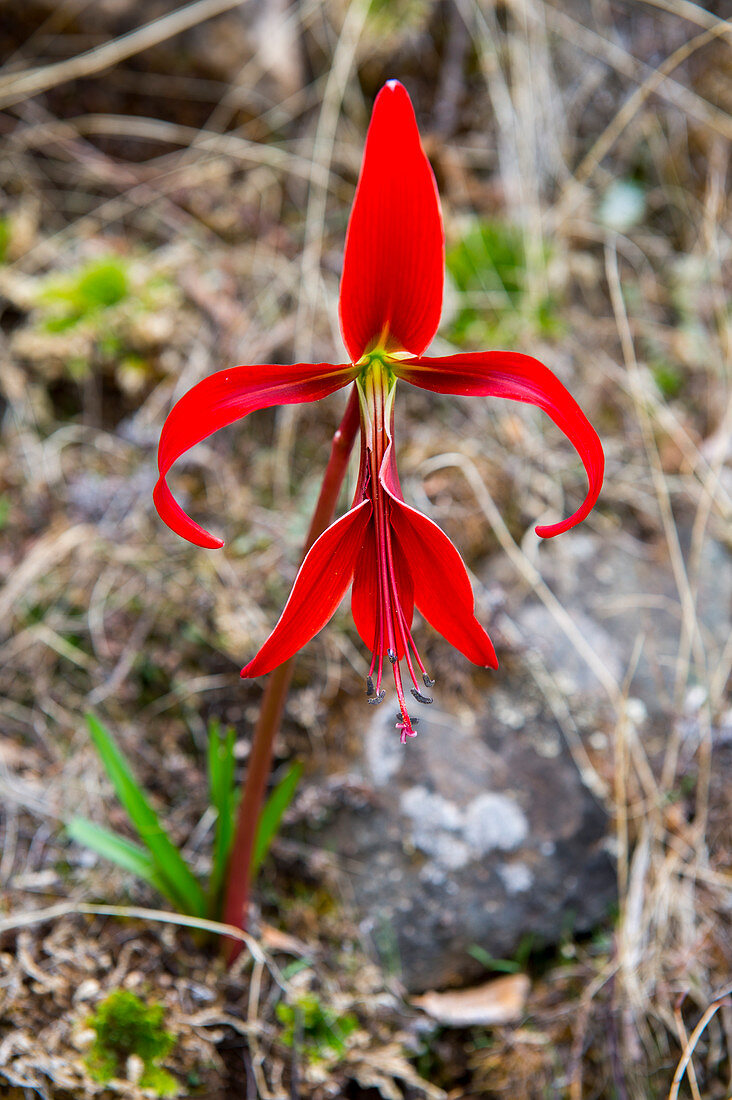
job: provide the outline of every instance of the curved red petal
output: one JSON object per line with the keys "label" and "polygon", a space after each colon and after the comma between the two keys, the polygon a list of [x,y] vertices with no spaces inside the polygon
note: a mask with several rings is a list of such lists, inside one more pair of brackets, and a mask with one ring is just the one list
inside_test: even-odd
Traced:
{"label": "curved red petal", "polygon": [[364,157],[346,237],[339,310],[343,339],[354,363],[388,330],[390,344],[420,356],[432,339],[440,321],[444,273],[444,236],[438,194],[432,170],[422,147],[412,104],[404,87],[398,81],[390,81],[378,92],[366,140]]}
{"label": "curved red petal", "polygon": [[224,544],[192,520],[175,500],[167,484],[166,475],[175,461],[185,452],[217,430],[259,409],[279,405],[319,400],[352,381],[357,371],[351,365],[314,364],[239,366],[213,374],[188,391],[175,405],[164,423],[158,449],[158,465],[160,477],[153,494],[154,502],[160,516],[171,529],[193,543],[208,548],[219,548]]}
{"label": "curved red petal", "polygon": [[547,539],[573,527],[587,516],[596,502],[602,486],[604,471],[604,454],[599,437],[574,399],[549,369],[533,357],[516,352],[492,351],[483,353],[469,353],[440,358],[410,360],[391,364],[393,370],[400,377],[416,386],[436,392],[460,395],[496,396],[533,404],[545,411],[575,447],[583,463],[589,482],[589,490],[581,507],[566,519],[555,524],[536,527],[537,534]]}
{"label": "curved red petal", "polygon": [[391,524],[416,583],[414,596],[416,605],[426,620],[451,644],[477,665],[494,668],[499,667],[495,651],[488,634],[474,616],[474,596],[466,568],[458,551],[441,529],[424,515],[392,497]]}
{"label": "curved red petal", "polygon": [[324,627],[336,610],[353,577],[354,568],[363,543],[364,532],[371,516],[371,501],[365,500],[334,523],[318,538],[306,556],[299,570],[281,617],[269,637],[256,655],[241,671],[241,677],[253,677],[267,673],[290,658]]}

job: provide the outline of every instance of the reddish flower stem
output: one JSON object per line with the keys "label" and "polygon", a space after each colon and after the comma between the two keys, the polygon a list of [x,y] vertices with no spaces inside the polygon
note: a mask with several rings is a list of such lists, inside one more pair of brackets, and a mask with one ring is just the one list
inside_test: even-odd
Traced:
{"label": "reddish flower stem", "polygon": [[[294,665],[294,657],[275,669],[268,677],[253,740],[228,869],[223,921],[243,930],[246,926],[251,878],[251,861],[258,824],[271,767],[274,740],[279,728]],[[303,559],[317,539],[331,523],[360,420],[358,394],[354,385],[342,420],[333,437],[330,456],[304,548]],[[225,947],[228,964],[234,963],[242,948],[242,942],[226,938]]]}

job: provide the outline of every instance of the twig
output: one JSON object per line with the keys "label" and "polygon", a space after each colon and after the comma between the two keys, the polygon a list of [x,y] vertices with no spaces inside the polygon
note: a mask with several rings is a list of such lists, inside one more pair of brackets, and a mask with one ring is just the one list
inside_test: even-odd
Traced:
{"label": "twig", "polygon": [[240,5],[243,0],[195,0],[195,2],[159,18],[110,42],[69,59],[36,69],[0,75],[0,108],[8,107],[63,83],[96,74],[126,59],[199,24]]}
{"label": "twig", "polygon": [[[674,1014],[680,1046],[684,1049],[688,1042],[688,1037],[684,1023],[681,1008],[687,994],[681,993],[674,1004]],[[702,1100],[697,1081],[695,1069],[692,1061],[690,1061],[688,1067],[688,1074],[689,1082],[693,1097],[693,1100]]]}
{"label": "twig", "polygon": [[[700,5],[689,0],[642,0],[642,2],[650,6],[656,7],[663,11],[673,14],[697,25],[710,29],[721,22],[720,18]],[[629,0],[632,4],[634,0]]]}
{"label": "twig", "polygon": [[702,1034],[718,1010],[723,1007],[729,1007],[732,1003],[729,994],[725,994],[711,1003],[694,1029],[691,1034],[676,1069],[671,1088],[668,1095],[668,1100],[677,1100],[681,1083],[699,1040]]}
{"label": "twig", "polygon": [[435,129],[446,137],[452,135],[456,128],[458,117],[459,101],[464,91],[465,83],[463,72],[466,57],[470,44],[470,31],[457,4],[448,4],[447,9],[448,27],[445,54],[441,68],[439,85],[436,93],[435,116]]}
{"label": "twig", "polygon": [[190,928],[235,939],[248,948],[255,962],[266,965],[276,979],[279,972],[254,937],[237,927],[209,919],[135,906],[101,905],[69,901],[44,908],[0,918],[0,934],[73,915],[107,916],[150,921]]}
{"label": "twig", "polygon": [[[675,682],[676,704],[680,703],[679,697],[688,676],[689,653],[692,648],[700,666],[704,666],[704,648],[699,629],[694,599],[684,560],[669,494],[643,393],[643,386],[622,294],[616,249],[609,244],[606,248],[606,271],[612,305],[642,437],[654,484],[670,561],[682,609],[682,635],[677,662]],[[662,786],[668,789],[673,781],[678,753],[680,734],[677,730],[672,739],[665,763]]]}

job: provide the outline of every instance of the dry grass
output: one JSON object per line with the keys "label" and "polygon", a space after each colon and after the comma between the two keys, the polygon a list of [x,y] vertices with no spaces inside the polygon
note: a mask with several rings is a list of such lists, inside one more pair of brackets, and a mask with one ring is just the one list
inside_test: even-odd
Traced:
{"label": "dry grass", "polygon": [[[112,984],[142,985],[164,1002],[181,1037],[176,1072],[204,1075],[190,1095],[329,1096],[513,1096],[725,1098],[732,1089],[729,909],[732,849],[728,810],[732,644],[703,625],[699,601],[709,600],[708,546],[732,547],[732,410],[729,295],[732,29],[715,5],[669,0],[586,4],[569,0],[324,2],[262,6],[265,17],[239,19],[226,0],[201,0],[173,12],[166,3],[108,14],[87,5],[8,5],[0,86],[0,213],[6,230],[0,392],[5,403],[0,489],[7,513],[0,535],[0,772],[3,887],[0,1071],[11,1095],[94,1095],[82,1066],[82,1025],[91,1003]],[[572,946],[535,976],[526,1027],[431,1039],[419,1060],[421,1026],[368,963],[346,915],[317,909],[318,883],[338,892],[337,876],[310,852],[287,850],[265,878],[262,901],[304,945],[305,970],[281,982],[281,942],[230,977],[184,933],[90,914],[89,899],[151,901],[138,886],[66,845],[60,825],[76,809],[101,822],[117,814],[80,720],[91,706],[115,729],[193,860],[204,868],[209,828],[201,763],[208,717],[238,725],[243,761],[260,689],[238,684],[237,667],[267,634],[291,580],[339,402],[271,415],[205,443],[177,477],[198,518],[229,538],[224,554],[198,552],[161,528],[150,499],[159,426],[173,399],[209,372],[231,363],[333,358],[341,347],[336,322],[340,253],[372,95],[392,75],[410,87],[440,184],[449,243],[475,214],[521,227],[526,286],[511,342],[547,361],[570,387],[604,437],[608,472],[600,507],[586,523],[601,537],[653,555],[674,585],[662,598],[675,628],[661,724],[645,725],[632,688],[644,635],[629,636],[621,674],[608,668],[545,579],[531,523],[579,498],[583,480],[557,434],[528,410],[399,394],[400,457],[407,495],[455,534],[478,577],[494,550],[507,554],[505,645],[523,643],[510,633],[513,603],[533,591],[595,678],[609,718],[605,748],[591,742],[560,687],[537,664],[536,673],[586,778],[612,811],[618,860],[619,914],[607,938]],[[335,774],[349,762],[338,736],[345,700],[366,668],[346,613],[302,655],[279,757],[305,750],[313,774]],[[309,985],[341,1011],[357,1010],[361,1027],[343,1059],[297,1066],[278,1038],[275,1000]],[[101,320],[49,333],[42,293],[53,279],[109,253],[123,258],[132,291]],[[635,223],[609,228],[602,203],[616,181],[639,181],[646,206]],[[29,911],[68,898],[71,908],[22,928]],[[553,301],[558,334],[536,320],[545,301]],[[312,885],[304,900],[291,887],[300,874]],[[493,593],[477,583],[478,602],[488,609]],[[638,608],[660,597],[638,590]],[[437,342],[447,351],[449,322]]]}

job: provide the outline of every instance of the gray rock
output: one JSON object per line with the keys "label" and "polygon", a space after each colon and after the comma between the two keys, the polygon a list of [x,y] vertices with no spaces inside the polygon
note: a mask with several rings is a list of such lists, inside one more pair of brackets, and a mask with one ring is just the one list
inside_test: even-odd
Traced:
{"label": "gray rock", "polygon": [[402,747],[386,702],[365,730],[363,757],[356,769],[369,795],[358,804],[340,807],[324,828],[323,841],[338,854],[363,931],[369,936],[384,965],[396,973],[411,992],[453,985],[478,977],[484,969],[469,952],[478,946],[494,958],[509,958],[528,935],[536,945],[554,942],[569,930],[590,930],[606,912],[615,894],[615,875],[605,841],[607,822],[603,808],[583,785],[554,718],[535,685],[519,667],[504,668],[480,715],[465,708],[459,717],[444,713],[437,704],[420,710],[419,736]]}

